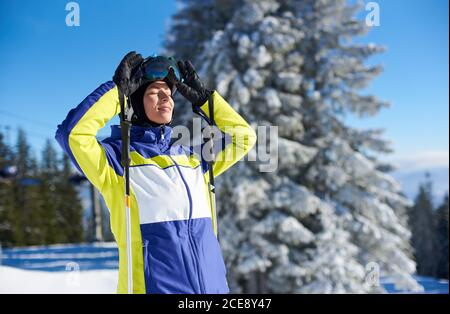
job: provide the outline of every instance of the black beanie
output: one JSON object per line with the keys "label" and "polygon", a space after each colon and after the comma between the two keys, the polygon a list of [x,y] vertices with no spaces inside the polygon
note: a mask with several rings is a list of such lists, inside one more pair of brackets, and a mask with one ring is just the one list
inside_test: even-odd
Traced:
{"label": "black beanie", "polygon": [[[131,104],[133,109],[133,114],[131,120],[131,124],[139,126],[160,126],[163,124],[154,122],[148,119],[147,115],[146,115],[143,102],[143,98],[146,90],[149,85],[155,81],[151,81],[145,83],[138,88],[134,93],[130,95]],[[169,87],[174,94],[174,87],[168,80],[164,79],[162,80],[167,83]],[[170,125],[173,119],[167,124]]]}

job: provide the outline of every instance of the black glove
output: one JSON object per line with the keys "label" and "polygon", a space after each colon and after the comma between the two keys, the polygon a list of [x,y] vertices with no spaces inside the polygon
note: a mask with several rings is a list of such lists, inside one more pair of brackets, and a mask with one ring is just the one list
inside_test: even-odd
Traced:
{"label": "black glove", "polygon": [[142,56],[134,51],[127,53],[122,60],[117,68],[113,77],[114,82],[118,88],[125,96],[129,96],[140,87],[140,78],[133,78],[133,74],[139,64],[143,62]]}
{"label": "black glove", "polygon": [[197,74],[191,62],[189,61],[179,61],[177,62],[183,81],[183,82],[177,80],[172,70],[170,70],[167,78],[171,83],[175,85],[178,91],[189,101],[190,101],[193,107],[203,105],[208,99],[212,91],[206,89]]}

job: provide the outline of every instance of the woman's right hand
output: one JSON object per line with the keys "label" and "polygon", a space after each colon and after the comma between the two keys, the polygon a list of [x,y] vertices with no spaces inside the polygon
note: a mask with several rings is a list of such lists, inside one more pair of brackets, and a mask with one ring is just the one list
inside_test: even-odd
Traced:
{"label": "woman's right hand", "polygon": [[143,58],[141,54],[137,54],[135,51],[131,51],[124,57],[117,68],[113,77],[114,82],[120,90],[125,96],[129,96],[135,91],[139,88],[140,84],[139,80],[133,79],[131,77],[133,71],[137,66],[143,62]]}

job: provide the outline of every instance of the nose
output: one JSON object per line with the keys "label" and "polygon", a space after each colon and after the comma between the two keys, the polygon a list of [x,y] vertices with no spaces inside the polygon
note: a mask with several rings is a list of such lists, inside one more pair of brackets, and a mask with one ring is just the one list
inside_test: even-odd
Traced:
{"label": "nose", "polygon": [[161,90],[159,94],[159,96],[161,99],[161,101],[165,102],[169,101],[169,97],[168,93],[164,92],[166,91]]}

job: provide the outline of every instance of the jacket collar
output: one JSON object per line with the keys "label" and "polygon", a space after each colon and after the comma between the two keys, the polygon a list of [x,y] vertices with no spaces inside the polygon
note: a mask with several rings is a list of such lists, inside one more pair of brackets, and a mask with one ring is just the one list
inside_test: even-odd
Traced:
{"label": "jacket collar", "polygon": [[[171,139],[172,127],[167,125],[159,126],[140,126],[132,125],[130,131],[130,142],[141,142],[151,144],[159,144],[159,146],[164,146],[168,147]],[[121,139],[121,130],[120,125],[111,125],[111,139]]]}

